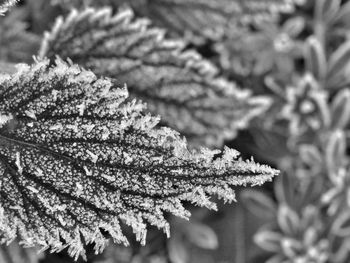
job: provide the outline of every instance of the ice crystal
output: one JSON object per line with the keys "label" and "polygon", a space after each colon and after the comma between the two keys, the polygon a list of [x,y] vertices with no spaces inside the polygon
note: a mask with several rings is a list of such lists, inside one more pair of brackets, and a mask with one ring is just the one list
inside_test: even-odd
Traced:
{"label": "ice crystal", "polygon": [[110,8],[96,9],[89,8],[82,11],[72,11],[66,19],[59,18],[51,32],[46,34],[41,50],[41,56],[47,56],[51,58],[58,54],[62,57],[71,59],[76,63],[90,69],[96,74],[115,78],[120,84],[127,83],[131,96],[141,99],[148,103],[148,109],[151,113],[160,115],[165,124],[179,131],[192,141],[205,141],[207,145],[221,145],[224,138],[233,137],[239,128],[245,127],[250,119],[264,111],[271,102],[265,97],[252,97],[249,91],[239,89],[236,85],[221,78],[215,77],[216,71],[214,66],[200,57],[197,53],[190,51],[182,52],[183,42],[164,40],[164,32],[158,29],[148,27],[149,20],[140,20],[133,21],[133,13],[130,9],[123,10],[112,17]]}
{"label": "ice crystal", "polygon": [[189,218],[189,212],[182,206],[182,201],[188,201],[197,205],[215,209],[215,204],[208,198],[213,194],[227,201],[234,200],[233,187],[239,185],[257,185],[270,179],[279,172],[269,167],[250,161],[242,161],[235,150],[226,149],[222,152],[206,150],[191,151],[187,149],[186,141],[170,128],[157,128],[159,119],[143,112],[145,105],[135,100],[128,100],[127,88],[118,88],[111,80],[97,77],[92,73],[58,59],[50,68],[48,60],[37,61],[33,66],[21,65],[16,73],[9,75],[0,75],[0,114],[1,118],[0,137],[0,242],[9,242],[18,237],[25,246],[38,246],[56,252],[68,247],[68,251],[73,257],[84,256],[84,244],[94,243],[96,253],[101,252],[109,242],[100,229],[107,231],[116,243],[129,244],[120,227],[120,221],[131,226],[138,241],[145,243],[147,224],[155,225],[169,235],[169,226],[163,215],[165,211],[184,218]]}

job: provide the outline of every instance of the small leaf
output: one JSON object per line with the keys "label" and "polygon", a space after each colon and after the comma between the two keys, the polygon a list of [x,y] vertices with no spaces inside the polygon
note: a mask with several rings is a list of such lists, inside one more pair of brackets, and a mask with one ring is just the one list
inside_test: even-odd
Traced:
{"label": "small leaf", "polygon": [[305,244],[305,246],[310,247],[317,242],[318,236],[317,230],[313,227],[308,227],[310,228],[306,229],[305,234],[304,232],[303,244]]}
{"label": "small leaf", "polygon": [[331,54],[328,65],[327,83],[328,83],[327,87],[334,89],[338,87],[342,83],[343,79],[344,72],[346,68],[350,61],[350,41],[347,41],[341,45],[333,54]]}
{"label": "small leaf", "polygon": [[239,129],[246,127],[249,120],[265,111],[269,106],[271,102],[267,97],[252,97],[249,90],[241,90],[233,83],[221,78],[216,77],[216,68],[211,64],[200,57],[197,53],[190,51],[182,51],[184,43],[164,39],[164,32],[158,29],[147,27],[149,20],[139,20],[133,21],[133,13],[129,10],[124,10],[113,16],[110,8],[98,9],[90,9],[82,11],[72,11],[66,19],[59,18],[51,32],[47,34],[42,44],[41,55],[53,58],[57,54],[64,58],[70,58],[76,63],[90,69],[96,74],[113,78],[121,84],[127,83],[131,96],[146,101],[151,113],[161,116],[164,123],[180,132],[193,143],[203,142],[211,146],[222,145],[223,139],[234,137]]}
{"label": "small leaf", "polygon": [[346,211],[343,212],[343,213],[337,216],[332,225],[332,233],[338,236],[344,237],[348,237],[350,234],[350,213]]}
{"label": "small leaf", "polygon": [[[139,261],[134,262],[133,259],[134,261],[135,255],[133,258],[133,249],[130,247],[125,247],[120,245],[112,244],[111,243],[104,251],[102,255],[98,256],[98,258],[96,259],[90,260],[91,262],[96,263],[135,263]],[[140,254],[143,252],[139,253]]]}
{"label": "small leaf", "polygon": [[315,17],[319,19],[321,21],[331,22],[333,20],[340,9],[341,4],[341,0],[319,0],[315,1],[315,8],[316,12]]}
{"label": "small leaf", "polygon": [[184,234],[190,242],[198,247],[205,249],[216,249],[218,246],[218,240],[215,232],[208,226],[197,221],[190,221],[192,222],[184,223],[182,224],[184,232]]}
{"label": "small leaf", "polygon": [[331,104],[331,110],[332,122],[331,127],[335,129],[343,129],[348,126],[348,125],[350,121],[350,90],[348,89],[343,89],[337,93]]}
{"label": "small leaf", "polygon": [[260,230],[254,237],[254,242],[259,246],[265,250],[272,252],[279,252],[281,249],[281,240],[283,237],[281,233],[269,231],[270,230]]}
{"label": "small leaf", "polygon": [[333,245],[332,248],[334,252],[333,255],[335,256],[331,259],[335,262],[345,262],[348,260],[350,251],[349,250],[350,244],[350,240],[349,238],[338,238],[337,242],[340,239],[341,241],[336,244]]}
{"label": "small leaf", "polygon": [[293,17],[287,20],[283,25],[282,31],[286,33],[288,36],[292,37],[296,37],[304,30],[305,26],[305,18],[304,18],[300,16],[295,16],[297,17]]}
{"label": "small leaf", "polygon": [[[272,168],[249,161],[244,162],[238,158],[238,151],[226,148],[223,152],[204,149],[196,151],[189,151],[185,140],[180,138],[177,132],[165,127],[156,129],[159,119],[143,112],[145,106],[135,100],[127,101],[127,89],[118,88],[108,79],[98,78],[91,72],[58,60],[53,67],[48,67],[49,60],[36,62],[33,66],[22,65],[14,75],[0,75],[0,119],[7,119],[0,124],[0,233],[2,242],[9,242],[18,236],[24,246],[37,246],[56,252],[68,247],[68,253],[76,258],[85,253],[84,244],[94,243],[96,253],[102,252],[108,241],[100,230],[106,230],[116,243],[129,244],[120,228],[120,221],[132,227],[138,241],[145,242],[147,226],[151,224],[169,233],[169,225],[162,213],[167,212],[187,219],[190,213],[182,206],[182,201],[188,201],[196,205],[214,209],[216,205],[208,198],[211,194],[228,201],[234,201],[234,186],[251,184],[256,186],[270,179],[279,172]],[[218,153],[222,157],[213,159]]]}
{"label": "small leaf", "polygon": [[323,80],[325,78],[327,71],[327,64],[326,55],[324,50],[320,42],[314,37],[309,37],[306,43],[306,48],[305,55],[307,67],[308,71],[309,71],[313,74],[315,78],[319,80]]}
{"label": "small leaf", "polygon": [[275,202],[268,196],[265,194],[259,191],[255,190],[248,190],[243,192],[241,195],[242,200],[245,205],[252,213],[258,217],[266,219],[272,219],[275,215],[277,211]]}
{"label": "small leaf", "polygon": [[285,261],[285,256],[280,254],[275,254],[275,255],[268,259],[265,263],[279,263],[283,262],[284,259]]}
{"label": "small leaf", "polygon": [[167,243],[169,258],[170,259],[172,263],[189,263],[189,260],[190,256],[188,250],[185,245],[184,243],[178,235],[174,235]]}
{"label": "small leaf", "polygon": [[301,145],[299,148],[299,153],[302,161],[307,164],[313,167],[322,169],[324,167],[323,164],[323,157],[317,147],[313,145],[305,144],[306,145]]}
{"label": "small leaf", "polygon": [[279,207],[277,215],[277,219],[279,227],[281,228],[283,232],[289,235],[293,235],[297,233],[300,226],[300,222],[299,217],[295,211],[294,211],[286,205],[282,203]]}
{"label": "small leaf", "polygon": [[350,25],[350,2],[345,2],[341,7],[337,14],[336,15],[333,22],[334,23],[342,24],[342,25],[347,27],[348,26]]}
{"label": "small leaf", "polygon": [[342,168],[345,162],[346,158],[346,140],[344,132],[340,130],[335,131],[329,135],[329,139],[326,146],[325,154],[325,158],[328,169],[330,173],[337,173],[338,168]]}
{"label": "small leaf", "polygon": [[294,193],[295,183],[291,176],[287,174],[282,175],[284,176],[279,177],[275,183],[274,184],[274,192],[279,203],[285,203],[289,204],[293,203],[293,199]]}
{"label": "small leaf", "polygon": [[299,240],[297,240],[290,238],[283,238],[281,242],[281,252],[289,258],[296,258],[300,250],[303,249],[303,246]]}

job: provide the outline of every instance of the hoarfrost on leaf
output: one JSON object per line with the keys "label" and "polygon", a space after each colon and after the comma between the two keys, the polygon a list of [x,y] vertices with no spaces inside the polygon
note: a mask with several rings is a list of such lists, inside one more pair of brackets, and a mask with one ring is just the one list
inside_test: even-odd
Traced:
{"label": "hoarfrost on leaf", "polygon": [[148,27],[149,21],[145,19],[134,20],[132,11],[128,9],[119,11],[116,15],[112,15],[112,10],[108,8],[97,9],[88,8],[81,11],[74,10],[65,18],[58,18],[51,32],[47,33],[41,47],[40,56],[54,58],[57,54],[64,58],[69,58],[76,63],[90,69],[98,75],[111,77],[120,85],[127,83],[131,96],[142,100],[146,102],[151,113],[162,117],[162,123],[177,130],[193,143],[199,144],[204,142],[206,145],[213,146],[221,145],[224,139],[234,137],[238,129],[244,128],[252,118],[261,114],[269,107],[271,101],[266,97],[253,97],[250,91],[240,89],[233,83],[216,76],[216,68],[194,51],[183,51],[184,43],[180,41],[168,40],[164,39],[164,30]]}

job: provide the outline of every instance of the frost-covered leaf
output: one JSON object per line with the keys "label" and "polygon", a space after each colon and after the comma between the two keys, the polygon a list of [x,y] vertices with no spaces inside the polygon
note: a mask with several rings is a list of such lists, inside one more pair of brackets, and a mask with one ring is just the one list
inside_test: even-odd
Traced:
{"label": "frost-covered leaf", "polygon": [[207,39],[218,41],[223,38],[233,34],[241,27],[253,23],[258,23],[275,19],[279,12],[288,12],[293,10],[293,0],[215,0],[153,0],[151,1],[145,0],[76,0],[72,1],[62,0],[55,0],[67,6],[81,6],[85,5],[100,6],[110,6],[119,7],[125,5],[131,6],[136,13],[140,16],[149,18],[156,25],[162,28],[166,28],[172,36],[181,37],[185,37],[191,42],[200,43]]}
{"label": "frost-covered leaf", "polygon": [[148,20],[140,20],[132,21],[133,15],[130,10],[125,10],[112,17],[110,8],[96,9],[91,8],[80,12],[74,11],[65,19],[59,18],[51,33],[47,33],[41,49],[41,56],[47,56],[52,58],[57,54],[87,68],[92,69],[96,74],[115,78],[120,84],[127,83],[131,96],[141,99],[148,103],[148,109],[151,113],[160,115],[164,123],[180,132],[193,141],[205,141],[207,145],[221,145],[224,138],[233,137],[238,129],[245,127],[251,118],[263,112],[271,102],[266,97],[252,97],[249,91],[237,88],[235,84],[221,78],[215,77],[216,71],[212,64],[204,60],[195,52],[182,52],[182,42],[164,40],[162,30],[147,27]]}
{"label": "frost-covered leaf", "polygon": [[18,237],[25,246],[37,246],[57,252],[67,247],[71,256],[84,255],[84,244],[95,243],[95,251],[100,253],[107,244],[107,240],[100,229],[107,231],[116,243],[128,243],[120,228],[120,221],[132,227],[138,241],[144,242],[148,223],[154,225],[168,233],[168,222],[164,219],[163,212],[168,212],[186,219],[190,214],[182,205],[181,201],[189,201],[196,205],[214,209],[216,205],[208,198],[213,194],[227,201],[234,201],[233,187],[239,185],[257,185],[271,179],[278,172],[267,166],[238,159],[238,152],[227,148],[224,152],[207,150],[189,151],[184,140],[174,131],[168,128],[156,128],[159,119],[143,113],[144,105],[134,100],[128,102],[126,89],[118,88],[108,79],[98,78],[90,71],[81,70],[78,66],[69,65],[59,60],[50,69],[48,60],[37,62],[32,66],[22,65],[14,75],[0,75],[0,236],[2,242],[9,242]]}

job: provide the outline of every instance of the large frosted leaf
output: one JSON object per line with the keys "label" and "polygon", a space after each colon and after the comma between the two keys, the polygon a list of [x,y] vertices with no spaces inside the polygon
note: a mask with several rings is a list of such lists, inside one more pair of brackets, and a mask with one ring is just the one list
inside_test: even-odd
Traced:
{"label": "large frosted leaf", "polygon": [[131,96],[139,98],[148,103],[148,108],[152,113],[161,115],[163,122],[179,131],[192,141],[204,141],[208,145],[221,145],[224,138],[233,137],[238,129],[245,127],[251,118],[263,112],[269,105],[267,98],[252,97],[249,91],[237,88],[235,84],[220,78],[215,77],[216,69],[208,62],[204,60],[195,52],[182,52],[182,42],[164,40],[162,30],[147,27],[148,20],[140,20],[132,21],[133,15],[130,10],[125,10],[112,17],[110,8],[102,9],[87,9],[80,12],[74,11],[65,19],[59,18],[51,32],[46,35],[41,48],[41,56],[47,56],[52,58],[57,54],[94,71],[94,73],[114,78],[121,84],[127,83]]}
{"label": "large frosted leaf", "polygon": [[100,252],[106,245],[107,240],[101,231],[108,231],[116,243],[128,243],[120,228],[120,220],[132,227],[139,241],[144,242],[148,223],[163,229],[168,234],[168,224],[162,215],[165,211],[187,219],[189,215],[180,202],[186,200],[200,206],[215,208],[208,196],[214,194],[228,201],[234,200],[233,187],[237,185],[261,184],[278,173],[270,167],[240,160],[236,151],[227,149],[223,152],[206,150],[196,151],[187,150],[185,141],[174,131],[168,128],[155,128],[159,120],[142,112],[144,105],[136,101],[127,101],[127,90],[115,86],[110,80],[98,78],[90,71],[86,71],[57,60],[55,66],[48,68],[49,62],[45,60],[30,66],[22,65],[17,72],[11,75],[4,74],[0,76],[0,232],[1,242],[8,242],[18,237],[25,246],[39,245],[44,249],[51,247],[52,251],[58,251],[66,247],[72,256],[84,255],[84,244],[95,242],[96,252]]}

